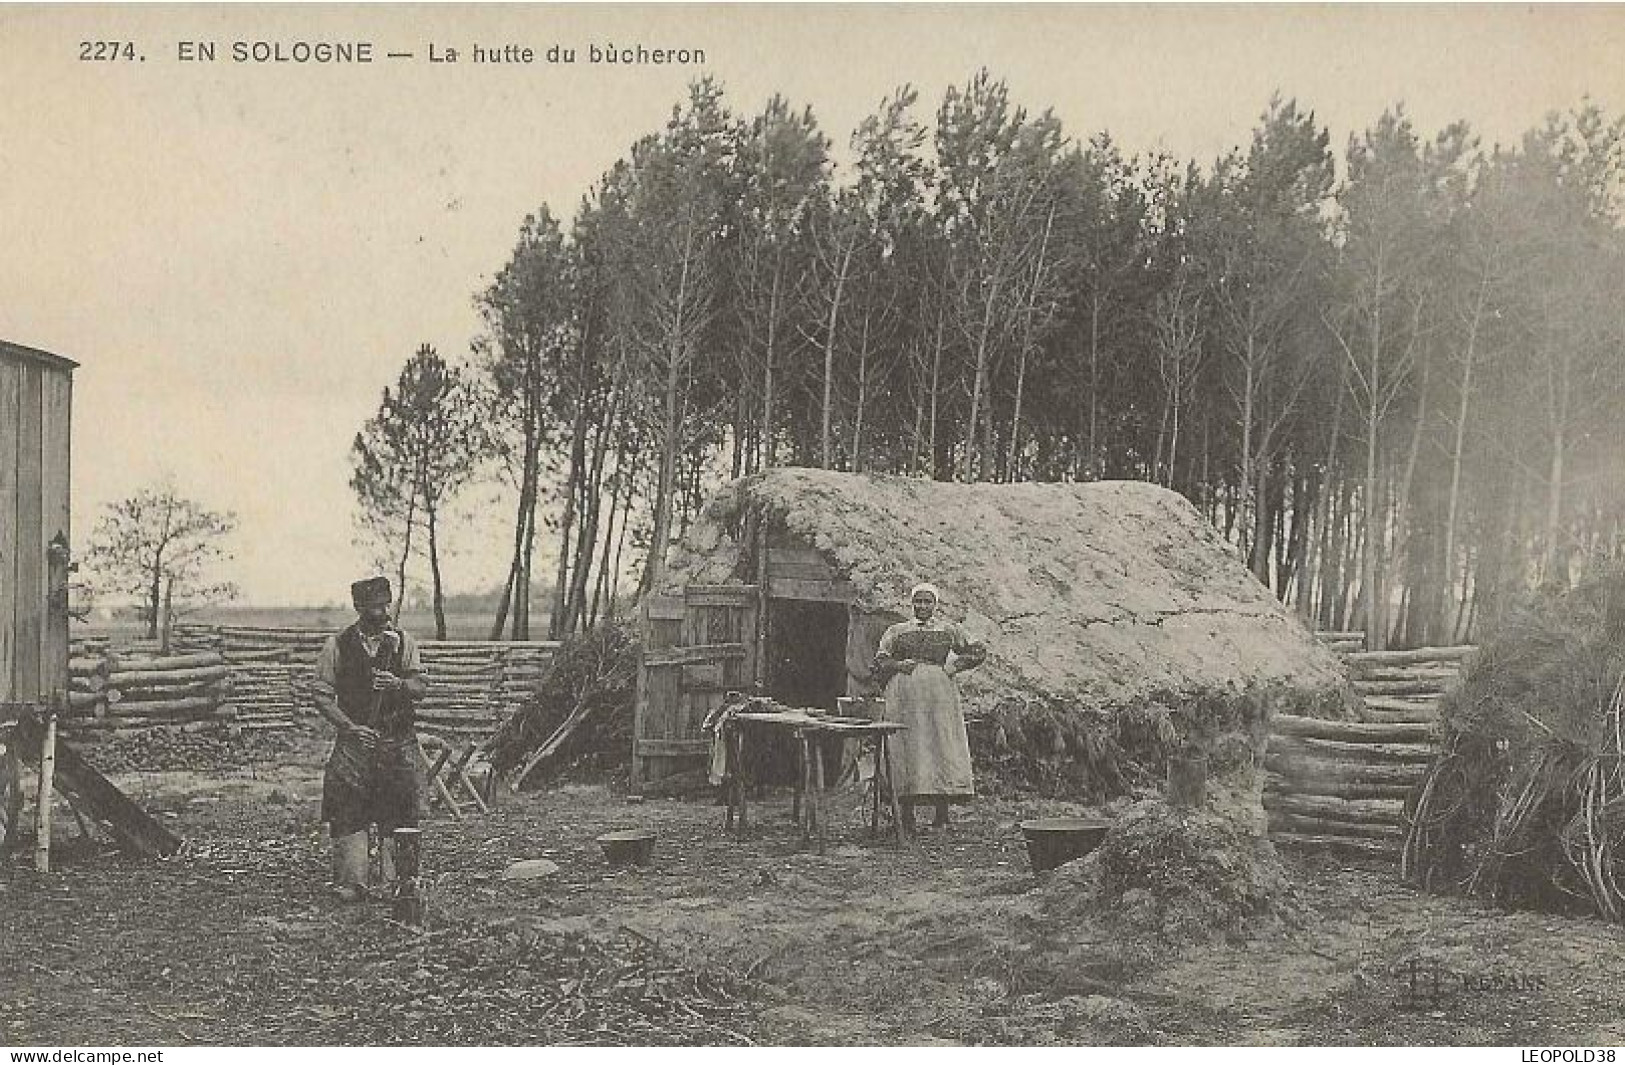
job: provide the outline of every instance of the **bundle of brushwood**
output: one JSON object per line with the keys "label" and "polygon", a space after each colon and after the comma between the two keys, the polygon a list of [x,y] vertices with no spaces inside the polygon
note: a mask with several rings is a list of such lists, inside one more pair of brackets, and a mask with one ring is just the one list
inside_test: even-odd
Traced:
{"label": "bundle of brushwood", "polygon": [[1272,838],[1278,843],[1306,849],[1327,849],[1397,859],[1404,834],[1405,799],[1426,774],[1427,766],[1437,749],[1435,727],[1425,722],[1354,722],[1325,720],[1281,714],[1271,720],[1271,736],[1265,760],[1266,774],[1264,798]]}
{"label": "bundle of brushwood", "polygon": [[1403,875],[1426,889],[1474,894],[1513,907],[1596,913],[1619,921],[1625,909],[1625,724],[1625,569],[1615,568],[1566,593],[1542,591],[1508,607],[1453,691],[1441,703],[1441,749],[1414,798],[1402,859]]}
{"label": "bundle of brushwood", "polygon": [[544,673],[523,705],[505,720],[488,742],[493,769],[500,774],[512,774],[515,784],[541,777],[537,770],[559,763],[565,754],[584,754],[618,765],[630,756],[631,723],[638,645],[634,627],[628,622],[610,619],[561,643],[551,656]]}

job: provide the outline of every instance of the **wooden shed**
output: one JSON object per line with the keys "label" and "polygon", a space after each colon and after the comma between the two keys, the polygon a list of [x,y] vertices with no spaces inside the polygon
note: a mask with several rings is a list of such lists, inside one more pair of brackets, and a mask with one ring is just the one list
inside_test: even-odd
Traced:
{"label": "wooden shed", "polygon": [[0,703],[34,703],[66,688],[68,649],[67,581],[70,528],[70,441],[72,374],[77,364],[61,356],[0,340]]}
{"label": "wooden shed", "polygon": [[22,808],[21,767],[25,761],[38,767],[35,869],[49,871],[51,793],[58,792],[94,822],[107,824],[119,846],[135,854],[167,856],[178,850],[181,840],[134,804],[68,745],[55,743],[55,728],[28,711],[67,693],[69,648],[68,625],[70,554],[70,463],[72,375],[78,364],[59,355],[0,340],[0,746],[0,852],[15,843]]}
{"label": "wooden shed", "polygon": [[643,603],[643,654],[634,714],[633,786],[694,767],[709,748],[700,724],[728,690],[756,691],[791,705],[834,707],[837,696],[874,694],[869,666],[884,628],[905,616],[911,586],[929,580],[943,592],[942,611],[987,644],[988,660],[959,683],[966,712],[983,716],[1012,701],[1108,714],[1186,693],[1278,684],[1302,693],[1327,693],[1347,713],[1346,680],[1336,660],[1248,571],[1190,503],[1164,487],[1135,482],[1075,484],[952,484],[908,478],[782,467],[739,480],[713,496],[683,537],[660,588]]}

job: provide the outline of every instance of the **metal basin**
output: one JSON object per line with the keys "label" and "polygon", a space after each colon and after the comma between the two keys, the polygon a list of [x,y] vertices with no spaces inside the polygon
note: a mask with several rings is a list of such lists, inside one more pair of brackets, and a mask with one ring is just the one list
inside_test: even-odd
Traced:
{"label": "metal basin", "polygon": [[606,861],[612,865],[648,865],[651,860],[656,834],[653,830],[637,829],[611,832],[595,837],[603,850]]}

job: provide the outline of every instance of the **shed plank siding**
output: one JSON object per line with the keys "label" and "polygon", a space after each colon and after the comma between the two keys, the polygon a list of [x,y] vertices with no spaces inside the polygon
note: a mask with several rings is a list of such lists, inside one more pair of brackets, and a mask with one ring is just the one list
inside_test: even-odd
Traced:
{"label": "shed plank siding", "polygon": [[39,531],[43,518],[42,417],[43,373],[38,365],[28,364],[23,367],[19,394],[16,496],[17,526],[17,600],[15,610],[15,660],[12,685],[20,700],[35,700],[41,695],[40,653],[45,597],[45,554]]}
{"label": "shed plank siding", "polygon": [[857,599],[857,587],[846,580],[823,580],[777,579],[770,583],[770,598],[785,599],[830,602],[849,604]]}
{"label": "shed plank siding", "polygon": [[[58,371],[46,373],[42,393],[42,549],[48,554],[52,541],[60,536],[65,543],[72,544],[70,524],[71,420],[72,379],[67,373]],[[69,641],[66,602],[52,604],[46,611],[41,643],[41,670],[42,692],[46,694],[66,689],[68,684],[67,667]],[[48,578],[50,567],[42,565],[42,573]]]}
{"label": "shed plank siding", "polygon": [[768,549],[767,572],[771,586],[781,580],[810,581],[829,581],[837,579],[837,575],[822,554],[815,549],[803,546],[773,546]]}
{"label": "shed plank siding", "polygon": [[0,358],[0,702],[22,698],[16,693],[14,672],[17,657],[16,622],[19,604],[18,587],[18,551],[17,471],[18,455],[19,399],[22,377],[22,365]]}
{"label": "shed plank siding", "polygon": [[661,665],[658,661],[659,650],[678,646],[682,640],[682,623],[677,621],[651,619],[649,649],[646,653],[651,657],[647,665],[645,735],[654,738],[679,738],[682,734],[673,731],[674,724],[681,716],[679,709],[682,697],[681,686],[681,667],[675,664]]}

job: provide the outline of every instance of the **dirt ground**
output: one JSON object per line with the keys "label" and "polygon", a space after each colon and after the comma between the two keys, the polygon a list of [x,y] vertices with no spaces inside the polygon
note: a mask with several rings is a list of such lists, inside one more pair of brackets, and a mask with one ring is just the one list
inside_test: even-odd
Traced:
{"label": "dirt ground", "polygon": [[[1017,821],[1077,809],[1059,803],[982,800],[911,849],[867,838],[852,793],[830,801],[824,853],[802,849],[784,798],[771,798],[747,840],[724,836],[721,809],[706,800],[635,800],[604,786],[575,784],[503,798],[497,811],[458,823],[439,813],[425,826],[430,922],[421,934],[390,923],[386,904],[341,905],[325,893],[325,840],[316,824],[322,744],[311,736],[280,756],[226,771],[125,772],[115,779],[189,841],[169,862],[135,862],[68,829],[56,872],[41,877],[19,856],[0,867],[0,1045],[745,1043],[806,1044],[1619,1044],[1625,1037],[1618,1001],[1625,984],[1625,931],[1593,920],[1507,913],[1406,889],[1390,869],[1317,857],[1288,859],[1310,918],[1300,927],[1251,944],[1148,950],[1136,965],[1086,921],[1059,926],[1043,912],[1041,881],[1027,867]],[[648,826],[659,833],[649,868],[608,868],[593,837],[606,830]],[[559,871],[538,881],[501,878],[513,860],[550,858]]]}

